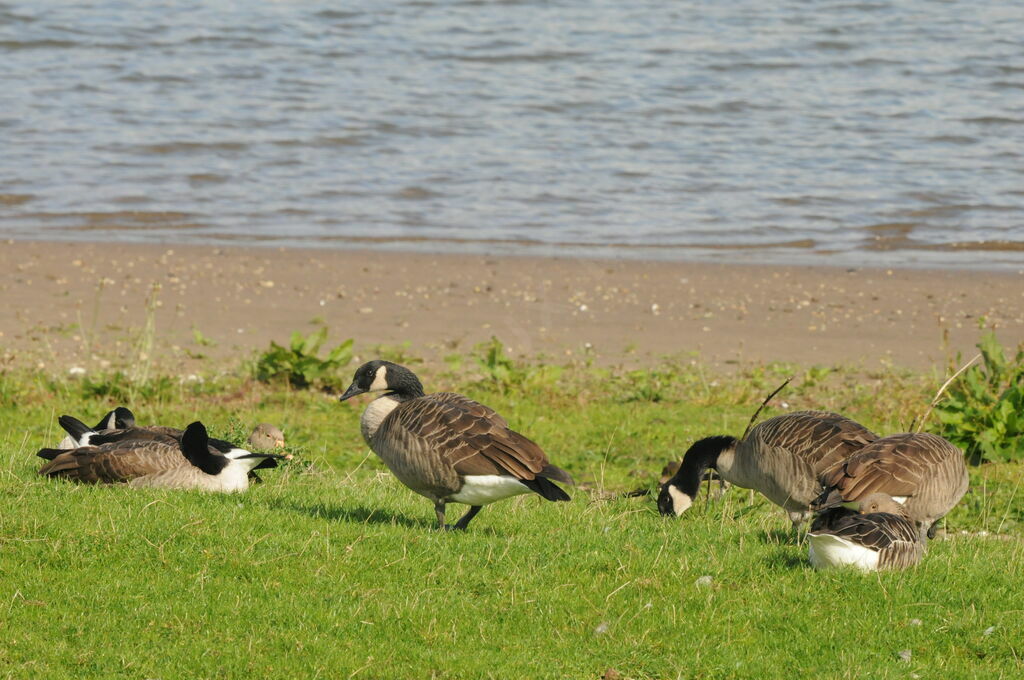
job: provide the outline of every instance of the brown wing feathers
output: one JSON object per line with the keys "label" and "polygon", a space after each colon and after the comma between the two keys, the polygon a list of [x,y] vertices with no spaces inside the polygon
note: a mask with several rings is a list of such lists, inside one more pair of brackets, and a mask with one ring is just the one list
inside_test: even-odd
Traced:
{"label": "brown wing feathers", "polygon": [[188,463],[176,445],[150,441],[135,441],[85,447],[61,452],[39,470],[41,476],[58,476],[86,483],[109,483],[122,482],[140,476],[157,472]]}
{"label": "brown wing feathers", "polygon": [[850,458],[842,468],[836,470],[825,482],[830,492],[829,502],[856,501],[869,494],[879,492],[894,496],[912,496],[919,492],[929,476],[956,475],[958,465],[963,468],[962,454],[943,439],[926,433],[907,433],[894,435],[878,440]]}
{"label": "brown wing feathers", "polygon": [[506,421],[491,409],[460,395],[449,393],[438,393],[407,402],[396,408],[393,416],[400,425],[411,434],[427,441],[432,449],[438,452],[459,475],[482,475],[507,474],[522,480],[533,480],[540,476],[572,484],[570,475],[550,464],[542,449],[535,443],[519,433],[509,429]]}

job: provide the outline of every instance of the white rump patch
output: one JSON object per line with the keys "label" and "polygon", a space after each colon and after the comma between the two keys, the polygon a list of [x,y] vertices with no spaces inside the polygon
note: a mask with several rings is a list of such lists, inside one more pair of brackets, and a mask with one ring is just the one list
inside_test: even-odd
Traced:
{"label": "white rump patch", "polygon": [[463,486],[457,493],[450,496],[446,500],[472,505],[484,505],[510,497],[530,492],[529,488],[518,480],[512,477],[500,475],[468,475],[463,478]]}
{"label": "white rump patch", "polygon": [[388,389],[386,374],[387,374],[387,367],[382,365],[376,371],[374,380],[371,385],[368,391],[370,392],[379,391],[384,391]]}
{"label": "white rump patch", "polygon": [[681,491],[674,485],[671,484],[668,487],[668,491],[673,503],[673,511],[677,517],[691,507],[693,500],[691,497]]}
{"label": "white rump patch", "polygon": [[853,566],[866,571],[873,571],[878,569],[879,552],[855,543],[847,539],[831,534],[808,534],[809,558],[812,566],[818,569],[836,568],[849,566]]}

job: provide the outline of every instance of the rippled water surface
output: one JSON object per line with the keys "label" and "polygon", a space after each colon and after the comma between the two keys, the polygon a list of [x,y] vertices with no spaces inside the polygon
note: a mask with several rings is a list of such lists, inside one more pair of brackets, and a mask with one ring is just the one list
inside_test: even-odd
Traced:
{"label": "rippled water surface", "polygon": [[98,2],[0,2],[0,236],[40,238],[421,248],[755,261],[1024,266],[1024,4],[1002,0],[798,1],[561,0],[338,2]]}

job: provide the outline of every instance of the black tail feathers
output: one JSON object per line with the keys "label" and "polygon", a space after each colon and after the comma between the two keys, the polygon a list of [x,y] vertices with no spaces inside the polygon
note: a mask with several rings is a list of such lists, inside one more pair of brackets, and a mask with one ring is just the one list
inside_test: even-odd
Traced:
{"label": "black tail feathers", "polygon": [[532,480],[519,480],[526,486],[549,501],[568,501],[572,499],[565,491],[544,477],[539,476]]}

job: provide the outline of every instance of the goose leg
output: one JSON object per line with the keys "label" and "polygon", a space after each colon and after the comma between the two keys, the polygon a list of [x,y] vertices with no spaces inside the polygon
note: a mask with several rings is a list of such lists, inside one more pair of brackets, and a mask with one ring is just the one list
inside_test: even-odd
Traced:
{"label": "goose leg", "polygon": [[475,505],[470,507],[466,514],[462,516],[454,526],[454,529],[459,530],[465,530],[469,523],[483,507],[481,506]]}
{"label": "goose leg", "polygon": [[788,515],[792,525],[792,531],[793,537],[796,543],[801,543],[803,539],[802,529],[806,519],[805,513],[799,512],[789,512]]}
{"label": "goose leg", "polygon": [[926,534],[928,539],[932,541],[935,537],[939,523],[941,519],[935,521],[928,529]]}
{"label": "goose leg", "polygon": [[447,528],[445,522],[445,501],[435,501],[434,507],[436,515],[438,522],[438,529],[444,530]]}

